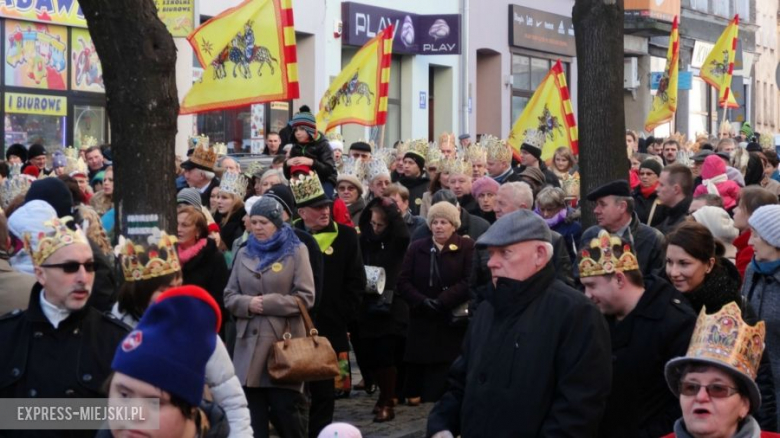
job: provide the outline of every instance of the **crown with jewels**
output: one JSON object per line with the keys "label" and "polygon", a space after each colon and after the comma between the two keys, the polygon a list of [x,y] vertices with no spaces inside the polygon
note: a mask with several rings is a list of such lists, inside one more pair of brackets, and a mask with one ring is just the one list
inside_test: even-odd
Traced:
{"label": "crown with jewels", "polygon": [[250,178],[255,176],[261,174],[264,169],[264,167],[261,162],[257,161],[253,161],[255,162],[250,163],[248,167],[246,169],[244,173],[244,175]]}
{"label": "crown with jewels", "polygon": [[86,162],[81,158],[78,150],[72,147],[67,147],[62,151],[66,158],[65,174],[71,176],[79,175],[88,176],[88,170]]}
{"label": "crown with jewels", "polygon": [[18,174],[11,176],[9,173],[9,178],[6,179],[0,187],[0,204],[3,210],[7,209],[7,208],[15,198],[21,195],[25,195],[29,189],[31,184],[35,179],[28,175],[16,173]]}
{"label": "crown with jewels", "polygon": [[465,160],[458,158],[444,160],[440,170],[443,173],[447,173],[451,176],[461,174],[470,176],[472,173],[472,168],[471,163]]}
{"label": "crown with jewels", "polygon": [[487,158],[487,152],[485,148],[482,144],[478,143],[472,143],[467,149],[465,155],[467,160],[473,163],[485,163]]}
{"label": "crown with jewels", "polygon": [[512,156],[512,152],[508,144],[504,141],[490,135],[484,135],[481,139],[480,144],[485,148],[487,160],[493,160],[501,162],[511,162]]}
{"label": "crown with jewels", "polygon": [[342,157],[342,168],[338,175],[349,175],[353,176],[359,180],[357,181],[365,181],[367,172],[365,164],[363,160],[357,160],[351,157]]}
{"label": "crown with jewels", "polygon": [[456,145],[456,138],[454,134],[455,133],[450,133],[444,132],[439,136],[438,141],[439,145],[443,145],[448,144],[454,146]]}
{"label": "crown with jewels", "polygon": [[239,173],[226,172],[222,177],[219,188],[221,192],[231,193],[241,199],[245,198],[248,184],[248,179],[243,174]]}
{"label": "crown with jewels", "polygon": [[228,154],[227,147],[228,146],[224,143],[219,142],[214,144],[214,148],[217,155],[218,156],[224,156]]}
{"label": "crown with jewels", "polygon": [[21,163],[15,163],[13,164],[9,164],[9,173],[8,178],[11,178],[15,176],[23,174],[22,173],[22,168],[23,164]]}
{"label": "crown with jewels", "polygon": [[317,174],[313,172],[307,175],[302,175],[296,179],[291,180],[290,185],[296,204],[300,206],[305,203],[315,200],[318,198],[326,197],[323,187]]}
{"label": "crown with jewels", "polygon": [[81,150],[85,150],[93,146],[97,146],[98,142],[96,138],[88,135],[83,137],[81,142],[80,147]]}
{"label": "crown with jewels", "polygon": [[391,148],[378,148],[372,155],[372,162],[374,159],[378,159],[384,162],[385,166],[389,169],[393,164],[396,160],[399,153],[398,150]]}
{"label": "crown with jewels", "polygon": [[194,150],[189,160],[193,163],[211,170],[215,167],[218,156],[215,148],[209,145],[209,139],[205,136],[189,137],[190,148]]}
{"label": "crown with jewels", "polygon": [[754,326],[748,325],[742,318],[741,310],[735,302],[731,302],[712,315],[706,314],[706,307],[702,309],[698,317],[690,343],[685,358],[694,359],[714,360],[734,368],[755,380],[765,344],[766,327],[764,322],[760,321]]}
{"label": "crown with jewels", "polygon": [[387,164],[383,157],[372,156],[371,160],[365,164],[366,172],[366,180],[369,182],[373,181],[376,178],[383,175],[390,177],[390,172]]}
{"label": "crown with jewels", "polygon": [[417,139],[415,140],[411,140],[406,142],[405,147],[404,154],[412,153],[424,159],[427,159],[429,148],[429,144],[427,139]]}
{"label": "crown with jewels", "polygon": [[331,131],[325,134],[325,136],[327,141],[339,141],[343,143],[344,142],[344,138],[343,137],[339,132],[335,131]]}
{"label": "crown with jewels", "polygon": [[437,143],[430,143],[426,152],[426,166],[440,166],[444,158],[439,147]]}
{"label": "crown with jewels", "polygon": [[126,281],[135,281],[146,280],[171,274],[181,271],[181,267],[176,249],[174,245],[177,241],[176,237],[161,232],[159,240],[154,243],[154,237],[149,236],[150,241],[147,248],[141,245],[137,245],[123,236],[119,236],[119,244],[115,249],[116,256],[120,258],[124,276]]}
{"label": "crown with jewels", "polygon": [[[589,248],[581,250],[581,258],[578,266],[581,278],[613,274],[617,272],[623,272],[635,270],[639,270],[639,265],[637,259],[628,243],[623,243],[621,238],[609,234],[606,230],[602,229],[599,233],[597,238],[591,240]],[[600,256],[598,260],[594,260],[591,256],[591,251],[598,248],[600,252]],[[615,247],[620,247],[622,244],[623,250],[622,255],[618,258],[613,251]]]}
{"label": "crown with jewels", "polygon": [[525,135],[523,143],[537,148],[542,150],[546,141],[546,137],[544,132],[534,129],[529,129],[525,131]]}
{"label": "crown with jewels", "polygon": [[89,244],[86,238],[79,228],[72,230],[66,225],[74,219],[70,216],[66,216],[62,218],[55,217],[48,221],[44,222],[44,227],[48,227],[53,230],[48,232],[42,231],[38,233],[37,247],[33,249],[32,238],[29,232],[24,233],[23,240],[25,248],[31,256],[35,265],[39,266],[54,253],[63,247],[78,243]]}

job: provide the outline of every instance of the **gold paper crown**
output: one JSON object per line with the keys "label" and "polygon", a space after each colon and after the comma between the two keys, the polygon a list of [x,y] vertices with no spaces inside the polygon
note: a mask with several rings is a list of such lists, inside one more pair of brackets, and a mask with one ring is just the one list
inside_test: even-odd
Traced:
{"label": "gold paper crown", "polygon": [[323,187],[317,175],[313,172],[308,175],[301,175],[299,178],[291,180],[290,185],[295,201],[299,205],[311,201],[319,197],[326,197]]}
{"label": "gold paper crown", "polygon": [[406,141],[405,147],[404,154],[411,153],[415,154],[424,159],[426,159],[428,154],[429,146],[427,139],[415,139],[417,140]]}
{"label": "gold paper crown", "polygon": [[215,144],[214,143],[214,148],[217,155],[218,156],[223,156],[227,155],[227,145],[224,143],[219,142]]}
{"label": "gold paper crown", "polygon": [[365,164],[366,172],[366,179],[369,183],[378,177],[384,175],[390,177],[390,172],[386,162],[383,157],[372,156],[372,158],[369,162]]}
{"label": "gold paper crown", "polygon": [[67,163],[64,171],[66,175],[73,176],[78,174],[82,174],[86,177],[88,174],[88,170],[86,162],[80,157],[78,150],[72,147],[66,147],[63,152],[66,158]]}
{"label": "gold paper crown", "polygon": [[220,192],[230,193],[243,200],[246,194],[248,183],[248,179],[242,174],[238,173],[226,172],[223,176],[219,186]]}
{"label": "gold paper crown", "polygon": [[326,140],[331,141],[339,141],[343,143],[344,142],[344,138],[343,137],[339,132],[335,131],[329,131],[331,132],[326,133]]}
{"label": "gold paper crown", "polygon": [[64,247],[76,243],[88,244],[87,239],[79,229],[72,230],[66,225],[74,220],[71,216],[66,216],[62,218],[53,218],[42,225],[52,228],[54,232],[38,232],[37,248],[32,248],[32,238],[29,232],[24,233],[23,240],[26,249],[31,256],[35,265],[39,266],[55,252]]}
{"label": "gold paper crown", "polygon": [[440,171],[444,173],[448,173],[450,176],[460,174],[471,176],[472,172],[472,167],[470,162],[457,158],[452,159],[448,159],[443,162]]}
{"label": "gold paper crown", "polygon": [[775,148],[774,139],[772,135],[770,134],[761,134],[759,138],[759,143],[764,150],[772,150]]}
{"label": "gold paper crown", "polygon": [[62,152],[66,159],[72,159],[74,160],[78,159],[80,152],[75,148],[70,146],[63,148]]}
{"label": "gold paper crown", "polygon": [[472,163],[485,163],[487,156],[487,152],[483,145],[479,143],[473,143],[466,149],[466,159]]}
{"label": "gold paper crown", "polygon": [[80,148],[81,150],[85,150],[93,146],[96,146],[98,143],[96,138],[91,136],[84,136],[81,141]]}
{"label": "gold paper crown", "polygon": [[486,135],[482,137],[480,142],[486,150],[486,160],[493,160],[501,162],[511,162],[512,154],[510,147],[506,143],[506,142],[490,135]]}
{"label": "gold paper crown", "polygon": [[28,175],[18,174],[11,176],[5,180],[0,188],[0,204],[5,211],[14,199],[20,195],[25,195],[29,189],[34,179]]}
{"label": "gold paper crown", "polygon": [[176,249],[174,245],[177,241],[176,237],[168,235],[163,231],[158,242],[150,244],[148,248],[136,244],[120,235],[119,244],[115,249],[115,254],[120,258],[124,276],[126,281],[135,281],[146,280],[171,274],[181,271],[181,267]]}
{"label": "gold paper crown", "polygon": [[442,161],[444,158],[439,147],[436,143],[431,143],[428,147],[425,158],[427,166],[441,166]]}
{"label": "gold paper crown", "polygon": [[451,133],[443,132],[439,137],[438,141],[439,145],[449,144],[450,145],[455,146],[456,144],[456,139],[454,133]]}
{"label": "gold paper crown", "polygon": [[623,253],[618,259],[613,252],[614,247],[619,247],[623,244],[621,238],[609,234],[606,230],[602,229],[599,233],[597,238],[591,240],[590,247],[592,249],[598,248],[600,251],[600,256],[598,262],[591,257],[590,250],[584,248],[581,253],[581,259],[578,266],[581,278],[595,276],[599,276],[635,270],[639,270],[639,265],[636,257],[633,253],[629,244],[623,245]]}
{"label": "gold paper crown", "polygon": [[248,177],[249,178],[253,177],[256,174],[260,174],[264,169],[264,167],[261,162],[257,161],[253,161],[255,162],[250,163],[248,167],[246,169],[244,173],[244,175]]}
{"label": "gold paper crown", "polygon": [[214,170],[218,156],[214,147],[208,147],[208,140],[206,140],[205,147],[202,143],[198,143],[195,147],[190,159],[191,162],[205,167],[210,170]]}
{"label": "gold paper crown", "polygon": [[685,358],[696,359],[714,360],[735,368],[752,379],[756,378],[758,368],[765,345],[765,323],[761,320],[754,326],[748,325],[742,318],[739,306],[735,302],[731,302],[712,315],[706,315],[706,307],[701,309]]}
{"label": "gold paper crown", "polygon": [[725,120],[720,124],[719,129],[719,133],[733,133],[734,129],[730,122],[727,120]]}
{"label": "gold paper crown", "polygon": [[544,132],[534,129],[529,129],[525,131],[525,137],[523,143],[537,148],[543,150],[546,139]]}

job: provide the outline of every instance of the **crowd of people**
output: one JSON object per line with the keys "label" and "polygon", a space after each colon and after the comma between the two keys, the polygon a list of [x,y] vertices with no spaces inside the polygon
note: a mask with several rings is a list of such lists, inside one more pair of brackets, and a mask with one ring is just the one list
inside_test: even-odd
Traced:
{"label": "crowd of people", "polygon": [[[723,126],[720,137],[642,139],[630,131],[625,135],[629,174],[582,195],[592,202],[596,225],[584,229],[577,157],[565,146],[543,160],[544,133],[528,130],[519,153],[497,137],[442,134],[435,142],[412,140],[385,147],[319,132],[309,108],[300,108],[283,133],[269,133],[265,153],[274,158],[267,168],[254,164],[246,169],[203,136],[191,138],[188,156],[177,164],[177,235],[156,231],[141,239],[114,231],[113,175],[109,148],[94,145],[47,154],[41,145],[8,147],[0,176],[0,374],[0,398],[160,397],[162,436],[269,436],[273,431],[283,437],[353,436],[354,428],[332,423],[337,400],[363,390],[377,399],[372,411],[364,413],[375,422],[394,422],[397,406],[428,404],[427,436],[728,437],[777,436],[780,386],[780,260],[780,179],[778,157],[770,136]],[[339,374],[327,380],[289,381],[275,379],[269,367],[277,342],[307,336],[306,312],[332,348]],[[97,436],[115,436],[126,425],[107,423]],[[354,355],[363,381],[353,383],[350,354]],[[67,431],[68,436],[95,436],[94,431]]]}

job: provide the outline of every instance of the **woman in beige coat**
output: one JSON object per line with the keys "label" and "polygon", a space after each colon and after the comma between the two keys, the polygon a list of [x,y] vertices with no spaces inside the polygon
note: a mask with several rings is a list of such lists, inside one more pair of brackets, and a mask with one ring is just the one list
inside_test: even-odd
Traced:
{"label": "woman in beige coat", "polygon": [[307,410],[302,383],[285,384],[272,381],[267,371],[267,361],[273,344],[281,340],[284,333],[288,331],[295,337],[305,337],[305,329],[295,298],[300,298],[308,309],[314,304],[314,281],[307,250],[289,226],[282,221],[282,206],[271,197],[264,197],[253,205],[250,214],[250,234],[246,245],[238,251],[230,279],[224,293],[225,306],[236,319],[237,337],[233,357],[236,373],[246,393],[255,437],[269,437],[269,419],[282,437],[307,437]]}

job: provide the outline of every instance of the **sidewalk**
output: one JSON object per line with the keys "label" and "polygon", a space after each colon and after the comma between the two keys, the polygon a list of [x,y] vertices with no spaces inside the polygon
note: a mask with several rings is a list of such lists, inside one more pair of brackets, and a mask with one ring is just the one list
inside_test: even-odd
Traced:
{"label": "sidewalk", "polygon": [[364,391],[353,391],[350,398],[337,400],[334,415],[334,421],[350,423],[358,428],[364,437],[391,438],[424,438],[428,412],[432,409],[433,404],[429,403],[414,407],[404,405],[396,406],[395,411],[396,416],[394,420],[383,423],[376,423],[372,421],[374,416],[371,412],[377,400],[378,393],[369,396]]}

